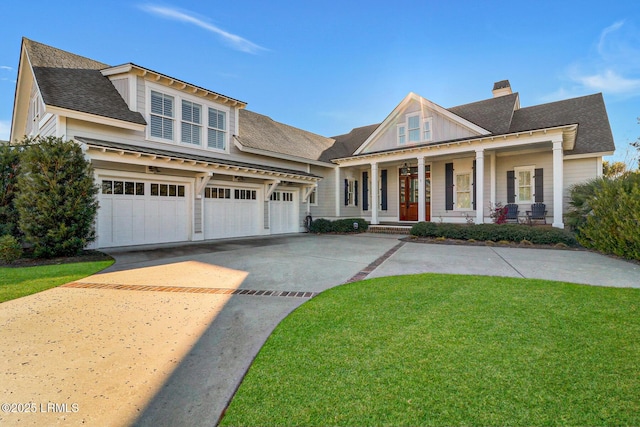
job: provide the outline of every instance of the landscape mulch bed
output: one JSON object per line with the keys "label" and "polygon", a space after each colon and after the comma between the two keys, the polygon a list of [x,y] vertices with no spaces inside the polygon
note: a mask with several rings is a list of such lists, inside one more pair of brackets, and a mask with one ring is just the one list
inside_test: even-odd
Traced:
{"label": "landscape mulch bed", "polygon": [[547,245],[529,243],[525,244],[517,242],[504,242],[482,241],[451,239],[446,239],[427,237],[408,236],[399,240],[401,241],[417,243],[442,244],[447,245],[478,246],[502,247],[521,248],[546,249],[555,249],[581,251],[586,251],[589,250],[581,246],[575,247],[559,244],[545,244]]}
{"label": "landscape mulch bed", "polygon": [[19,259],[10,264],[0,261],[0,267],[25,267],[47,265],[66,264],[70,263],[87,262],[102,261],[111,260],[112,257],[99,251],[93,250],[86,250],[77,256],[65,257],[61,257],[41,259],[31,258],[28,257]]}

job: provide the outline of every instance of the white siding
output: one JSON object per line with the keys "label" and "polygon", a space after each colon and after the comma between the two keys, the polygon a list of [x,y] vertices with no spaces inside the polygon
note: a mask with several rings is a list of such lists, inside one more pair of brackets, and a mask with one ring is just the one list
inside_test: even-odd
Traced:
{"label": "white siding", "polygon": [[568,207],[568,203],[570,196],[571,187],[576,184],[582,183],[597,177],[598,169],[598,162],[596,157],[591,158],[570,160],[565,160],[564,165],[564,190],[563,195],[565,211]]}
{"label": "white siding", "polygon": [[129,84],[129,78],[120,78],[111,80],[111,82],[130,108]]}

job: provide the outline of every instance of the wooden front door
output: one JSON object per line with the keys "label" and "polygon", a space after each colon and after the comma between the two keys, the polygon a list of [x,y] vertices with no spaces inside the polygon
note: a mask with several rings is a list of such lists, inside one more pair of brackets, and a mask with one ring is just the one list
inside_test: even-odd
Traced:
{"label": "wooden front door", "polygon": [[[418,205],[419,195],[417,167],[410,167],[410,175],[405,168],[401,168],[399,174],[400,217],[398,218],[402,221],[418,221]],[[431,197],[430,174],[430,168],[426,166],[425,179],[425,193],[426,221],[430,221],[430,201]]]}

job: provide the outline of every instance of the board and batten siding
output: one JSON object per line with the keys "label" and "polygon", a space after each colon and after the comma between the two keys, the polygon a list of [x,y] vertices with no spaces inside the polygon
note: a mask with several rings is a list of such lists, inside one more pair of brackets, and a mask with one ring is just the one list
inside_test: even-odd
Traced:
{"label": "board and batten siding", "polygon": [[398,148],[397,127],[399,124],[406,123],[406,116],[415,114],[417,112],[421,113],[420,120],[431,118],[432,134],[432,140],[428,142],[435,142],[475,136],[475,133],[465,127],[427,107],[423,107],[419,102],[413,101],[407,107],[393,122],[389,124],[377,138],[363,152],[367,153]]}

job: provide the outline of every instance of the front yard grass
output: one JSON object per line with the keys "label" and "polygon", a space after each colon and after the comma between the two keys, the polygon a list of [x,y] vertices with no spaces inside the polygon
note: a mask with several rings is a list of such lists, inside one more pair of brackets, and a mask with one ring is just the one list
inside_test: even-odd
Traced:
{"label": "front yard grass", "polygon": [[66,264],[47,265],[26,267],[0,267],[0,303],[6,301],[35,293],[61,285],[93,274],[113,264],[114,260],[107,260],[105,261],[72,263]]}
{"label": "front yard grass", "polygon": [[323,293],[298,308],[278,326],[259,353],[221,421],[222,426],[241,425],[357,425],[640,425],[640,289],[605,288],[539,280],[490,277],[425,274],[374,279],[336,287]]}

